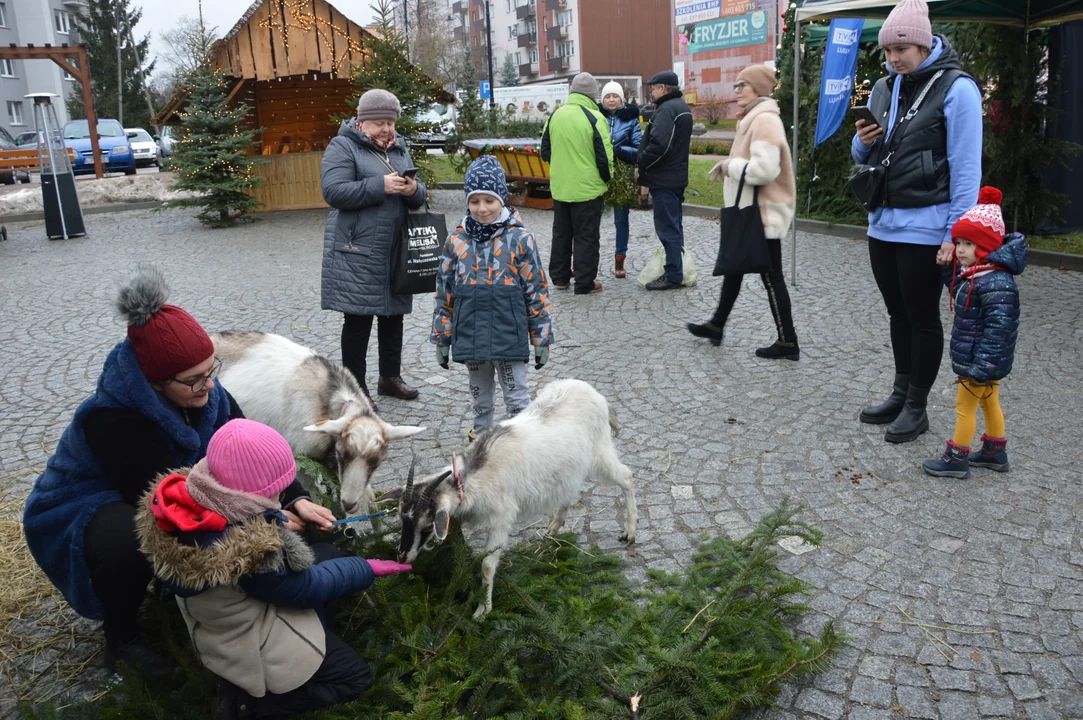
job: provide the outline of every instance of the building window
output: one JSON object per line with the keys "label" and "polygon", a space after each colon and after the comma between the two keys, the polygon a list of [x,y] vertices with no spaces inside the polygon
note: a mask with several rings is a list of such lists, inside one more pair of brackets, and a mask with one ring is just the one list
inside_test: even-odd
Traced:
{"label": "building window", "polygon": [[518,30],[517,26],[508,26],[508,40],[515,40],[518,36]]}
{"label": "building window", "polygon": [[572,10],[568,10],[557,13],[556,19],[558,25],[567,26],[571,25],[573,21],[572,14]]}
{"label": "building window", "polygon": [[558,55],[562,57],[569,57],[574,55],[574,41],[569,41],[558,44]]}
{"label": "building window", "polygon": [[550,58],[550,49],[548,45],[545,48],[545,59],[548,61]]}
{"label": "building window", "polygon": [[[529,53],[529,58],[531,63],[538,63],[538,54],[536,49],[532,49]],[[548,53],[548,47],[547,50]]]}
{"label": "building window", "polygon": [[515,56],[515,61],[516,65],[521,65],[522,63],[521,52],[516,51]]}
{"label": "building window", "polygon": [[0,59],[0,77],[14,77],[13,61],[5,58],[6,59]]}
{"label": "building window", "polygon": [[54,10],[54,19],[55,29],[57,33],[66,35],[70,33],[70,14],[62,10]]}
{"label": "building window", "polygon": [[6,16],[6,3],[0,2],[0,27],[7,27]]}
{"label": "building window", "polygon": [[10,124],[14,126],[21,126],[25,124],[23,118],[23,103],[20,101],[7,101],[7,106]]}

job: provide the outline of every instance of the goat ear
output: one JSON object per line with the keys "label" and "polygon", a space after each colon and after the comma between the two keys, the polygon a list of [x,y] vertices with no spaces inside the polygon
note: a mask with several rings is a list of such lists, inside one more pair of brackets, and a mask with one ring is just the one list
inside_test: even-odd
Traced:
{"label": "goat ear", "polygon": [[386,423],[384,430],[387,442],[408,438],[420,433],[427,429],[426,427],[410,426],[394,426]]}
{"label": "goat ear", "polygon": [[396,500],[400,500],[405,492],[405,488],[394,488],[377,497],[372,501],[376,503],[381,503]]}
{"label": "goat ear", "polygon": [[322,421],[313,425],[310,425],[303,428],[305,432],[318,432],[335,435],[339,434],[342,430],[350,421],[350,417],[344,417],[333,420]]}
{"label": "goat ear", "polygon": [[435,537],[441,542],[446,539],[449,531],[450,523],[450,516],[448,510],[438,510],[435,516],[433,529]]}

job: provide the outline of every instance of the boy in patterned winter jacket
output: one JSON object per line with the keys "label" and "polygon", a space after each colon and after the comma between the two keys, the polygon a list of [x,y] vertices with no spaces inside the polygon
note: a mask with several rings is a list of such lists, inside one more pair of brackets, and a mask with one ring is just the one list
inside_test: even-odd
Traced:
{"label": "boy in patterned winter jacket", "polygon": [[[983,187],[979,194],[978,205],[967,212],[953,225],[952,234],[956,249],[956,262],[943,268],[955,314],[950,346],[953,371],[958,376],[957,417],[954,434],[941,458],[924,461],[925,473],[940,477],[968,478],[970,465],[1002,472],[1009,470],[1003,413],[999,401],[999,382],[1012,370],[1020,313],[1019,296],[1014,277],[1023,272],[1026,264],[1026,244],[1022,235],[1014,234],[1006,236],[1000,205],[1002,194],[995,187]],[[981,436],[982,446],[976,453],[970,453],[970,445],[976,430],[977,409],[981,405],[987,432]]]}
{"label": "boy in patterned winter jacket", "polygon": [[474,424],[467,437],[472,441],[494,423],[494,374],[501,385],[508,417],[516,415],[530,403],[526,367],[533,344],[537,370],[546,364],[553,339],[550,312],[549,288],[535,239],[516,210],[506,207],[507,193],[504,171],[494,156],[484,154],[470,165],[463,181],[469,212],[445,243],[437,279],[431,342],[435,345],[438,364],[447,369],[449,358],[467,365],[473,405]]}

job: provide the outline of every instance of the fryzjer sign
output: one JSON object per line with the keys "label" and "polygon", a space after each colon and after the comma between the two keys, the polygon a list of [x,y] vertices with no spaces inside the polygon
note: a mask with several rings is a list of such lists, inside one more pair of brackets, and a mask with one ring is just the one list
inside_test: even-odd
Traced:
{"label": "fryzjer sign", "polygon": [[763,43],[767,41],[768,31],[767,15],[763,10],[742,15],[706,22],[699,22],[678,28],[678,33],[688,36],[687,52],[691,54],[699,52]]}

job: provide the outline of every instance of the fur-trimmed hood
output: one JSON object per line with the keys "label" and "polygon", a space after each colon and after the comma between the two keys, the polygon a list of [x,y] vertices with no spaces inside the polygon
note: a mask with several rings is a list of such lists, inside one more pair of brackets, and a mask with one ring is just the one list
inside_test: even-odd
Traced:
{"label": "fur-trimmed hood", "polygon": [[[304,571],[314,563],[314,554],[302,538],[279,524],[281,514],[271,513],[253,517],[241,523],[231,524],[222,532],[166,532],[159,528],[151,509],[154,486],[141,498],[136,515],[136,526],[142,552],[151,560],[155,575],[182,595],[189,595],[222,585],[234,584],[245,575],[278,572],[288,569],[294,572]],[[187,477],[188,468],[174,471]]]}

